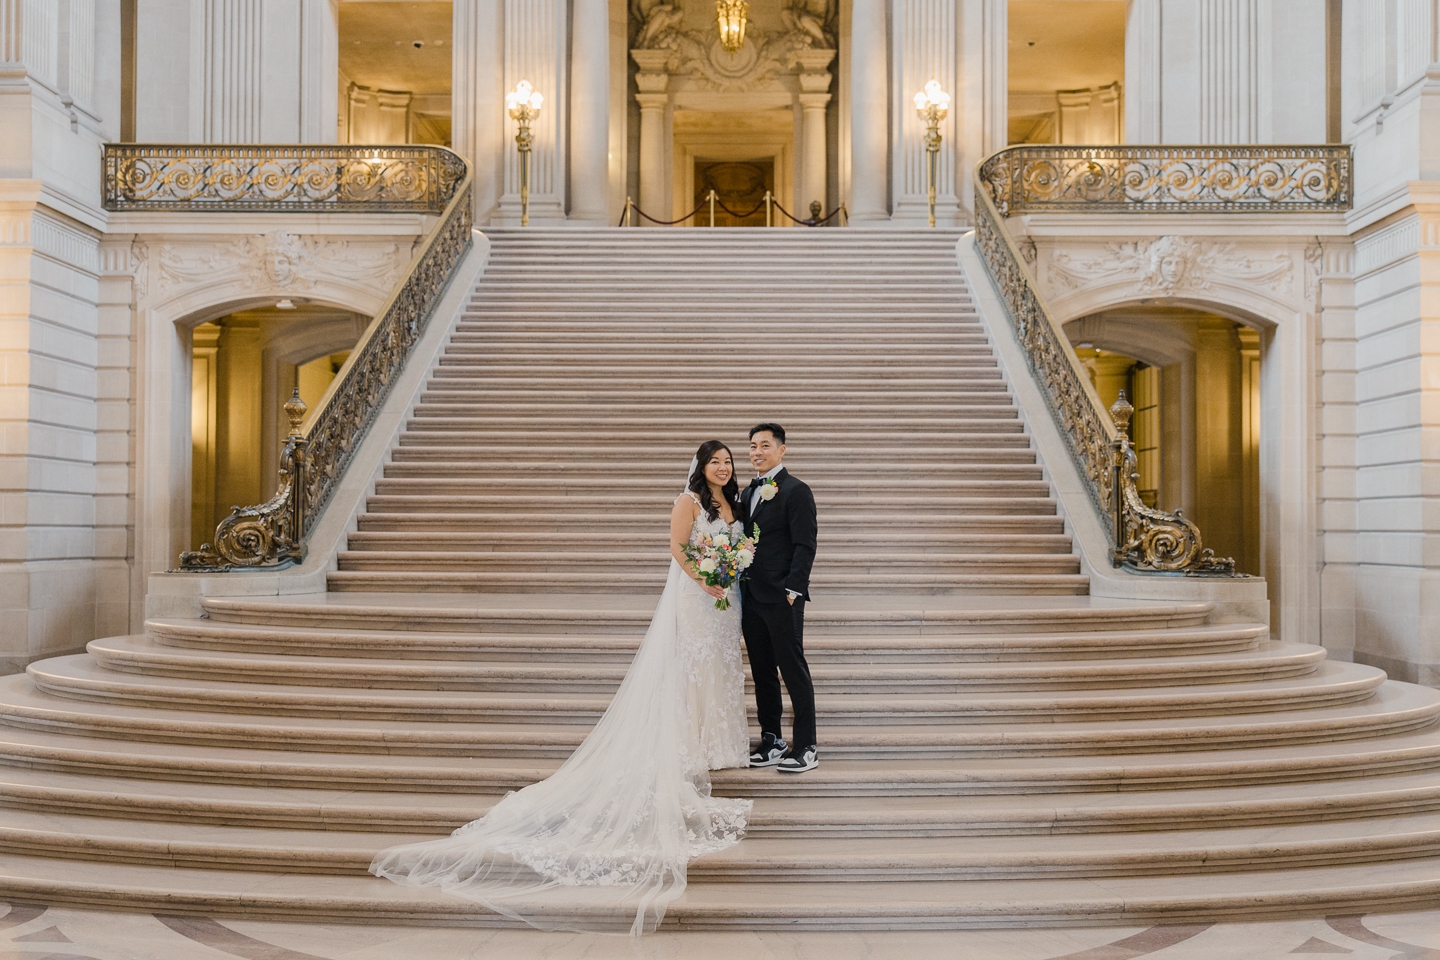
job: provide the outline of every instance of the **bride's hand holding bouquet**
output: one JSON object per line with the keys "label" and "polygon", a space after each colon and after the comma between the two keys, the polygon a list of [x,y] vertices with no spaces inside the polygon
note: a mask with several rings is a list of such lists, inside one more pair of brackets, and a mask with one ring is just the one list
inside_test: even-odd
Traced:
{"label": "bride's hand holding bouquet", "polygon": [[[755,547],[759,539],[759,526],[752,528],[752,535],[747,537],[736,532],[720,531],[705,537],[698,542],[685,544],[682,549],[704,586],[721,590],[716,600],[715,608],[721,610],[729,609],[728,589],[753,562]],[[708,590],[713,596],[716,590]]]}

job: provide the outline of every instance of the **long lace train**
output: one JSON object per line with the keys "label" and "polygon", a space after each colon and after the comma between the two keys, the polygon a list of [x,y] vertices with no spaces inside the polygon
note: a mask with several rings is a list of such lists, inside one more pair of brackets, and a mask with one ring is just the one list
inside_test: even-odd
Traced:
{"label": "long lace train", "polygon": [[666,585],[649,628],[623,682],[601,720],[572,756],[549,778],[506,796],[485,816],[456,830],[451,837],[381,850],[370,867],[373,874],[406,884],[433,886],[539,928],[599,932],[649,933],[662,921],[667,905],[685,890],[688,860],[734,844],[743,836],[752,801],[711,797],[707,758],[688,714],[677,612],[680,590],[691,584],[673,559]]}

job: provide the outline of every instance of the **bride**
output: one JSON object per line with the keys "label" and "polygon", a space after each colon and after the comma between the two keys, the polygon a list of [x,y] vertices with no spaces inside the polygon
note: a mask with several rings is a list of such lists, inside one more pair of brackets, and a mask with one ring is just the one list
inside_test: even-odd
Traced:
{"label": "bride", "polygon": [[644,933],[661,922],[667,905],[684,891],[688,860],[739,842],[751,813],[751,801],[710,797],[709,770],[748,765],[749,737],[744,697],[738,588],[732,585],[729,609],[717,610],[713,601],[727,594],[723,588],[704,585],[700,572],[684,555],[683,546],[727,528],[739,528],[742,508],[730,448],[713,439],[699,446],[686,489],[675,502],[670,525],[672,563],[654,617],[620,687],[595,728],[553,776],[504,797],[483,817],[459,828],[448,838],[385,849],[375,856],[370,869],[375,875],[410,885],[433,886],[542,929]]}

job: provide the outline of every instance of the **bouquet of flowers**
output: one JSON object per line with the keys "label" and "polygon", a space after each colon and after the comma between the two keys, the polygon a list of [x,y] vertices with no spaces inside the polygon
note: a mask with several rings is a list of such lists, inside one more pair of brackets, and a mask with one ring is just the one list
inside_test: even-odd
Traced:
{"label": "bouquet of flowers", "polygon": [[[720,531],[683,546],[684,554],[697,568],[707,585],[728,589],[753,562],[755,548],[759,540],[760,530],[755,525],[749,537],[728,530]],[[715,600],[715,609],[727,610],[730,604],[728,595]]]}

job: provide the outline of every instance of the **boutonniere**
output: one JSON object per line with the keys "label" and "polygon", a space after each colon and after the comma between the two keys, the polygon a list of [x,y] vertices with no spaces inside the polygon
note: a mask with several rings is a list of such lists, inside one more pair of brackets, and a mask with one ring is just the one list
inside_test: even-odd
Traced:
{"label": "boutonniere", "polygon": [[778,491],[778,485],[774,478],[766,478],[762,482],[758,492],[759,496],[762,501],[768,501],[774,498]]}

